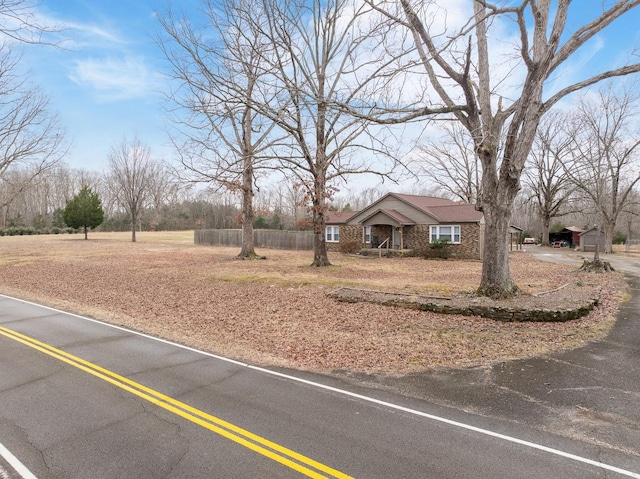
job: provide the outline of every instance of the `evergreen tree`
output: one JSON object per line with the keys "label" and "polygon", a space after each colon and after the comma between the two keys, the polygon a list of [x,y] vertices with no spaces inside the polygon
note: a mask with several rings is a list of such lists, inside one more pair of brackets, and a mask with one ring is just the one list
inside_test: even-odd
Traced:
{"label": "evergreen tree", "polygon": [[84,228],[85,239],[87,239],[87,234],[88,228],[94,228],[101,224],[104,220],[104,213],[99,196],[87,187],[83,187],[81,191],[71,200],[67,202],[63,214],[63,218],[66,225],[75,228]]}

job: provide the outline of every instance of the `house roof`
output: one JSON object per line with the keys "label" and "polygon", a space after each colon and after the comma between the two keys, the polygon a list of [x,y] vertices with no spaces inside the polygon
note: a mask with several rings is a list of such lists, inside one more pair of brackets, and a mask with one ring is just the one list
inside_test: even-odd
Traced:
{"label": "house roof", "polygon": [[603,234],[602,230],[596,226],[593,227],[585,231],[583,231],[578,235],[580,236],[597,230],[598,234]]}
{"label": "house roof", "polygon": [[416,225],[415,221],[408,217],[395,210],[391,209],[377,209],[367,216],[361,220],[361,224],[365,222],[370,218],[380,213],[384,214],[396,222],[403,226],[406,225]]}
{"label": "house roof", "polygon": [[483,217],[482,211],[477,211],[474,205],[466,203],[453,201],[449,199],[430,196],[425,196],[395,193],[388,193],[379,199],[360,212],[361,213],[367,213],[371,211],[365,218],[360,220],[359,223],[363,222],[382,211],[399,223],[403,225],[412,225],[417,224],[415,220],[395,210],[390,210],[376,207],[386,199],[392,197],[433,218],[440,223],[447,222],[480,222]]}
{"label": "house roof", "polygon": [[325,223],[329,225],[330,224],[343,224],[349,221],[351,218],[359,213],[359,211],[344,211],[340,212],[334,211],[329,211],[325,213]]}
{"label": "house roof", "polygon": [[427,212],[441,222],[476,222],[481,221],[483,217],[483,213],[475,208],[475,205],[469,204],[453,204],[455,205],[437,206],[429,207]]}
{"label": "house roof", "polygon": [[365,218],[359,218],[357,224],[361,224],[376,215],[382,213],[399,225],[415,225],[417,221],[394,209],[376,207],[386,198],[391,196],[430,216],[440,223],[453,222],[457,223],[472,222],[480,222],[483,217],[483,212],[476,210],[475,205],[437,197],[392,193],[388,193],[362,210],[346,212],[329,211],[325,213],[325,224],[330,225],[346,224],[360,214],[366,214]]}
{"label": "house roof", "polygon": [[575,226],[569,226],[571,227],[567,227],[564,229],[573,232],[581,233],[585,231],[584,230]]}
{"label": "house roof", "polygon": [[457,205],[461,204],[449,199],[430,196],[425,196],[393,193],[389,193],[379,200],[380,201],[388,196],[393,196],[415,207],[425,211],[431,207]]}

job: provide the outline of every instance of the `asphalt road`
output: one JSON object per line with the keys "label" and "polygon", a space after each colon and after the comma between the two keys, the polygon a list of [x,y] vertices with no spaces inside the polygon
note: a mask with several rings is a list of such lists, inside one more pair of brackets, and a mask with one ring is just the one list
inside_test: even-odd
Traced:
{"label": "asphalt road", "polygon": [[485,414],[433,402],[418,394],[398,394],[399,388],[349,379],[265,370],[208,355],[86,319],[0,296],[0,477],[5,478],[254,478],[327,477],[392,478],[573,478],[640,477],[640,461],[634,451],[615,448],[553,432],[498,414]]}

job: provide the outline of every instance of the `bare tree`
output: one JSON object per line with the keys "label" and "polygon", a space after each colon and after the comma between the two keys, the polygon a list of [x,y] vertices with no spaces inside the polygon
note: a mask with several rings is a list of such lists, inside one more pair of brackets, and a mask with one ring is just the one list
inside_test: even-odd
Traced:
{"label": "bare tree", "polygon": [[585,98],[581,100],[575,119],[577,133],[572,144],[573,160],[566,170],[571,179],[584,195],[591,200],[599,212],[604,236],[604,252],[610,253],[617,219],[630,202],[635,185],[640,181],[640,130],[632,126],[634,118],[640,113],[640,98],[627,88],[618,94],[609,88],[599,91],[596,102]]}
{"label": "bare tree", "polygon": [[419,146],[420,156],[416,173],[420,178],[426,178],[428,183],[436,186],[447,195],[469,203],[476,203],[480,195],[480,181],[481,167],[474,150],[473,141],[468,131],[458,123],[449,123],[444,128],[446,133],[437,140],[431,140],[427,144]]}
{"label": "bare tree", "polygon": [[161,220],[161,211],[164,205],[177,203],[179,197],[181,186],[174,175],[171,167],[165,161],[158,161],[149,181],[148,194],[148,204],[151,209],[150,214],[149,225],[151,229],[157,228]]}
{"label": "bare tree", "polygon": [[38,3],[30,0],[0,0],[0,33],[15,42],[26,44],[53,44],[48,38],[52,34],[59,33],[63,28],[59,25],[45,24],[37,13],[37,8]]}
{"label": "bare tree", "polygon": [[49,99],[36,87],[28,83],[23,72],[19,71],[21,57],[12,51],[11,44],[52,44],[45,38],[50,34],[61,31],[59,27],[46,24],[40,21],[36,13],[36,4],[26,0],[1,0],[0,5],[0,195],[0,208],[5,209],[5,220],[7,206],[19,195],[34,184],[35,180],[44,172],[53,167],[66,150],[63,140],[63,132],[56,117],[49,109]]}
{"label": "bare tree", "polygon": [[[3,191],[0,207],[6,206],[19,194],[32,185],[37,177],[49,169],[53,168],[66,151],[63,131],[59,126],[59,120],[49,109],[49,99],[37,88],[29,84],[18,72],[20,57],[13,54],[6,45],[0,45],[0,187]],[[12,169],[20,169],[24,174],[10,176],[6,174]]]}
{"label": "bare tree", "polygon": [[628,242],[636,237],[638,233],[637,226],[637,220],[640,215],[640,195],[636,188],[629,195],[627,199],[627,203],[618,220],[625,226],[623,231],[626,236]]}
{"label": "bare tree", "polygon": [[[467,23],[452,32],[433,20],[444,13],[436,10],[437,2],[406,0],[365,0],[373,7],[384,13],[388,19],[411,33],[418,60],[429,83],[426,100],[423,105],[401,115],[395,105],[387,120],[390,124],[448,113],[469,131],[482,166],[482,196],[479,203],[485,219],[484,258],[479,294],[495,297],[506,297],[516,294],[519,289],[510,276],[508,234],[515,198],[520,188],[520,179],[541,118],[557,102],[571,93],[595,84],[607,78],[622,76],[640,71],[640,64],[636,63],[596,74],[566,86],[555,87],[552,76],[587,42],[622,16],[640,4],[640,0],[625,0],[603,3],[601,15],[570,32],[567,21],[570,6],[581,7],[576,2],[541,0],[522,1],[512,6],[499,7],[484,0],[472,0],[473,11]],[[501,56],[499,50],[502,42],[493,42],[493,29],[515,25],[514,49]],[[377,107],[368,102],[362,110]]]}
{"label": "bare tree", "polygon": [[189,20],[175,18],[170,11],[160,22],[169,39],[161,39],[159,43],[171,65],[173,78],[178,80],[179,88],[170,94],[169,101],[179,108],[171,117],[175,128],[174,143],[186,170],[187,179],[194,182],[217,183],[232,191],[239,191],[242,196],[242,222],[243,237],[241,251],[238,256],[244,258],[256,258],[253,236],[254,208],[254,178],[258,169],[263,167],[268,152],[279,140],[273,133],[275,124],[256,111],[253,106],[257,101],[264,101],[271,93],[261,78],[270,73],[261,66],[261,59],[270,55],[273,48],[261,33],[265,26],[260,3],[249,0],[205,0],[201,11],[205,21],[197,30]]}
{"label": "bare tree", "polygon": [[136,229],[141,214],[149,198],[154,179],[158,172],[158,165],[151,157],[151,151],[136,138],[129,142],[125,137],[118,145],[113,147],[108,156],[108,163],[109,173],[107,177],[107,184],[117,202],[124,208],[130,217],[131,224],[132,242],[136,242]]}
{"label": "bare tree", "polygon": [[275,51],[261,59],[261,65],[270,75],[265,79],[278,88],[278,94],[269,101],[255,106],[258,111],[275,123],[291,139],[289,149],[279,149],[279,168],[296,181],[296,186],[304,191],[312,219],[314,235],[314,258],[311,266],[329,266],[325,234],[325,216],[328,206],[327,201],[336,190],[339,181],[353,174],[370,173],[385,176],[391,171],[389,147],[393,142],[386,142],[383,130],[369,135],[370,121],[350,115],[343,106],[367,96],[386,85],[387,79],[377,73],[381,65],[394,60],[386,60],[384,52],[373,49],[372,40],[382,25],[372,21],[372,11],[366,4],[344,0],[313,0],[306,2],[295,0],[263,0],[262,3],[268,26],[264,32]]}
{"label": "bare tree", "polygon": [[529,197],[533,200],[541,220],[542,228],[541,244],[549,246],[549,232],[551,220],[569,213],[567,206],[573,192],[574,188],[565,167],[571,157],[572,133],[567,130],[567,116],[557,112],[552,112],[542,120],[537,132],[531,152],[529,161],[525,170],[523,182],[529,189],[531,193]]}

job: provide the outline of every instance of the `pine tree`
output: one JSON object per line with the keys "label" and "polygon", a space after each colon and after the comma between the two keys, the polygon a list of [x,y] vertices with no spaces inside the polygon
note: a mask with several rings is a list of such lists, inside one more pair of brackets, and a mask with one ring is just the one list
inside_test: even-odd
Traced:
{"label": "pine tree", "polygon": [[94,193],[89,187],[84,187],[72,200],[67,201],[65,209],[63,213],[63,218],[66,225],[73,228],[83,228],[86,241],[88,228],[94,228],[101,224],[104,220],[104,211],[97,193]]}

